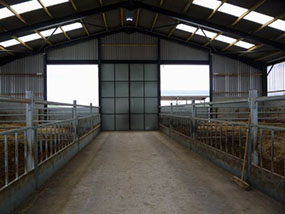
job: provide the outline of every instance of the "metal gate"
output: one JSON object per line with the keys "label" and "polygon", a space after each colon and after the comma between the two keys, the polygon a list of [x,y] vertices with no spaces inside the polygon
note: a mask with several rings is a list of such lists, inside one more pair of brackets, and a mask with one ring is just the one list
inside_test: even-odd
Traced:
{"label": "metal gate", "polygon": [[100,71],[100,99],[102,119],[102,130],[154,130],[158,129],[158,117],[159,95],[159,81],[158,68],[156,64],[102,64]]}

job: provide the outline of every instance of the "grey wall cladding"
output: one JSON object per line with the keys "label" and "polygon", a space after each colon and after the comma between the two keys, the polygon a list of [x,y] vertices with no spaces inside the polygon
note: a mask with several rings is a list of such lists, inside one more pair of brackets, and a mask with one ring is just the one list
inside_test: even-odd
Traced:
{"label": "grey wall cladding", "polygon": [[5,96],[24,97],[25,95],[25,91],[29,90],[34,92],[34,93],[37,98],[43,98],[43,55],[39,54],[37,55],[31,56],[16,60],[10,63],[0,67],[0,94]]}
{"label": "grey wall cladding", "polygon": [[102,59],[107,60],[157,60],[157,38],[138,33],[129,34],[125,33],[116,34],[104,37],[101,41],[102,46],[101,51],[102,49]]}
{"label": "grey wall cladding", "polygon": [[98,58],[98,40],[96,39],[92,39],[94,40],[91,40],[72,45],[64,47],[61,47],[48,51],[48,60],[97,60]]}
{"label": "grey wall cladding", "polygon": [[256,69],[239,61],[216,55],[213,55],[213,87],[214,99],[218,100],[227,99],[235,97],[248,97],[248,91],[254,89],[258,90],[260,96],[261,96],[262,84],[262,71]]}
{"label": "grey wall cladding", "polygon": [[161,59],[164,60],[208,60],[208,52],[196,49],[197,48],[190,48],[192,47],[182,45],[165,40],[161,40]]}

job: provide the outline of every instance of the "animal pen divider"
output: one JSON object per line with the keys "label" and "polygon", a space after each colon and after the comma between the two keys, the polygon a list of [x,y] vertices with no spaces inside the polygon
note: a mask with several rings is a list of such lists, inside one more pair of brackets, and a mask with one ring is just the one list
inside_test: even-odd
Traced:
{"label": "animal pen divider", "polygon": [[18,98],[0,97],[0,177],[0,192],[23,177],[30,172],[36,169],[46,162],[59,154],[64,150],[100,127],[100,121],[99,108],[92,106],[78,105],[75,100],[73,104],[44,101],[42,100],[34,100],[32,92],[26,92],[26,98]]}
{"label": "animal pen divider", "polygon": [[[247,129],[249,129],[249,143],[248,145],[246,179],[254,186],[269,194],[279,200],[285,203],[285,101],[285,96],[257,97],[257,91],[249,91],[249,99],[243,99],[221,102],[195,103],[193,100],[191,105],[181,105],[161,106],[160,121],[160,127],[162,131],[192,149],[204,155],[208,152],[208,158],[240,177],[241,164],[245,148],[245,144]],[[247,122],[250,117],[251,121],[249,128]],[[213,158],[214,153],[218,154]],[[220,157],[228,156],[224,159]],[[201,151],[202,146],[205,149]],[[220,158],[223,159],[222,164]]]}

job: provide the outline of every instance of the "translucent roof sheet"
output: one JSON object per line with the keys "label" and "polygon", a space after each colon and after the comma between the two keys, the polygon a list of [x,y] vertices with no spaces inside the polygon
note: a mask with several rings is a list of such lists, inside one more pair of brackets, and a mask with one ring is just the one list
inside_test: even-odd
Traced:
{"label": "translucent roof sheet", "polygon": [[70,24],[68,25],[62,26],[62,29],[65,31],[71,31],[77,29],[82,28],[82,24],[77,22],[77,23]]}
{"label": "translucent roof sheet", "polygon": [[[220,12],[228,14],[237,17],[239,17],[249,10],[246,8],[240,7],[229,3],[225,3],[217,10]],[[255,11],[251,11],[248,15],[246,15],[243,19],[257,23],[262,25],[273,19],[274,17],[264,14]],[[221,1],[215,0],[193,0],[193,4],[203,7],[211,9],[215,9],[220,5]],[[279,19],[278,20],[267,26],[283,31],[285,31],[284,21]]]}
{"label": "translucent roof sheet", "polygon": [[[212,38],[216,36],[218,34],[216,33],[215,33],[205,30],[201,31],[203,30],[199,29],[196,34],[201,36],[205,36],[205,34],[208,38]],[[204,31],[204,33],[202,32]]]}
{"label": "translucent roof sheet", "polygon": [[226,43],[230,44],[236,41],[236,39],[226,36],[222,35],[219,35],[216,39],[216,40]]}
{"label": "translucent roof sheet", "polygon": [[0,19],[3,19],[11,16],[15,16],[14,15],[10,10],[5,7],[3,8],[1,8],[0,11]]}
{"label": "translucent roof sheet", "polygon": [[281,19],[277,20],[269,25],[270,27],[283,31],[285,31],[285,21],[283,20],[279,20]]}
{"label": "translucent roof sheet", "polygon": [[61,29],[59,28],[58,27],[56,31],[54,30],[57,28],[52,28],[52,29],[45,30],[40,32],[44,37],[48,37],[52,35],[53,34],[54,35],[62,33]]}
{"label": "translucent roof sheet", "polygon": [[[233,38],[223,35],[221,35],[217,36],[217,33],[206,30],[204,30],[199,29],[196,33],[197,35],[205,37],[206,34],[206,36],[211,39],[215,37],[216,36],[215,40],[220,41],[225,43],[230,44],[238,40],[234,38]],[[191,33],[196,32],[194,31],[198,28],[195,27],[183,24],[179,24],[178,26],[177,24],[177,29],[185,31]],[[254,44],[242,41],[240,41],[235,44],[235,45],[243,48],[248,49],[254,46]],[[204,33],[202,32],[204,31]],[[203,34],[205,33],[205,35]]]}
{"label": "translucent roof sheet", "polygon": [[40,39],[41,37],[39,34],[35,33],[33,34],[28,35],[26,36],[20,37],[18,38],[24,42],[28,42],[34,40]]}
{"label": "translucent roof sheet", "polygon": [[193,3],[193,4],[197,5],[211,9],[213,9],[217,8],[220,4],[222,2],[220,2],[216,0],[194,0]]}
{"label": "translucent roof sheet", "polygon": [[[20,14],[36,10],[42,8],[41,4],[36,0],[29,0],[31,1],[27,1],[9,6],[13,9],[19,14]],[[47,7],[55,5],[64,3],[70,1],[68,0],[42,0],[42,3]],[[12,12],[7,8],[5,7],[0,9],[0,19],[3,19],[12,16],[14,16],[13,12]]]}
{"label": "translucent roof sheet", "polygon": [[247,49],[252,48],[250,47],[256,46],[254,44],[242,41],[240,41],[235,44],[235,45],[239,47],[241,47]]}
{"label": "translucent roof sheet", "polygon": [[225,3],[217,10],[220,12],[221,12],[231,15],[238,17],[245,13],[247,10],[247,9],[237,6],[227,3]]}
{"label": "translucent roof sheet", "polygon": [[182,24],[178,24],[176,28],[177,29],[191,33],[195,32],[197,28],[195,27],[190,26],[188,25]]}
{"label": "translucent roof sheet", "polygon": [[21,14],[22,13],[28,12],[42,8],[42,7],[37,0],[31,0],[33,1],[29,1],[13,5],[10,7],[13,8],[17,13]]}
{"label": "translucent roof sheet", "polygon": [[[41,37],[39,34],[35,33],[32,34],[20,37],[18,38],[24,42],[28,42],[33,41],[39,39],[41,39]],[[82,28],[82,24],[77,22],[78,23],[67,24],[69,25],[62,26],[62,29],[67,32],[70,31],[77,29]],[[55,36],[57,34],[63,33],[61,29],[59,28],[55,31],[56,28],[46,30],[42,31],[39,32],[45,37],[48,37],[52,35],[53,31]],[[0,45],[4,47],[8,47],[20,44],[17,40],[13,39],[9,39],[11,40],[4,41],[0,43]]]}
{"label": "translucent roof sheet", "polygon": [[17,40],[13,39],[8,40],[3,42],[0,42],[0,45],[4,47],[4,48],[12,46],[19,44],[20,44]]}
{"label": "translucent roof sheet", "polygon": [[55,5],[64,3],[70,1],[68,0],[42,0],[42,3],[47,7]]}
{"label": "translucent roof sheet", "polygon": [[246,20],[252,21],[260,24],[264,24],[273,19],[273,17],[259,13],[257,12],[253,11],[251,12],[246,16],[243,18]]}

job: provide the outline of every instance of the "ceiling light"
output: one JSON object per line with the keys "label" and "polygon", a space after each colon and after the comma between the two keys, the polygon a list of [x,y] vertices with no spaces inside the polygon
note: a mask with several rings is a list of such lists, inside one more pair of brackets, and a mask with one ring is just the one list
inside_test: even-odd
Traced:
{"label": "ceiling light", "polygon": [[17,40],[13,39],[11,39],[6,41],[0,42],[0,45],[4,47],[4,48],[12,46],[19,44],[20,44]]}
{"label": "ceiling light", "polygon": [[43,4],[47,7],[55,5],[64,3],[70,1],[68,0],[41,0]]}
{"label": "ceiling light", "polygon": [[127,23],[128,22],[132,22],[134,19],[134,12],[132,11],[126,10],[125,14],[126,18]]}
{"label": "ceiling light", "polygon": [[1,8],[0,11],[0,19],[3,19],[9,17],[14,16],[14,15],[10,10],[5,7],[3,8]]}
{"label": "ceiling light", "polygon": [[252,48],[250,47],[256,46],[254,44],[242,41],[240,41],[236,43],[235,46],[241,47],[247,49]]}
{"label": "ceiling light", "polygon": [[197,5],[211,9],[215,9],[222,3],[216,0],[194,0],[193,3],[193,4]]}
{"label": "ceiling light", "polygon": [[263,14],[253,11],[251,12],[243,18],[246,20],[252,21],[260,24],[264,24],[273,19],[273,17]]}
{"label": "ceiling light", "polygon": [[39,34],[36,33],[32,34],[20,37],[18,38],[24,42],[27,42],[35,40],[42,38],[41,37]]}
{"label": "ceiling light", "polygon": [[36,0],[31,0],[33,1],[28,1],[13,5],[10,7],[13,9],[18,13],[20,14],[23,13],[28,12],[42,8],[38,1]]}
{"label": "ceiling light", "polygon": [[177,29],[191,33],[195,32],[197,28],[195,27],[194,27],[187,25],[183,24],[179,24],[176,26],[176,30]]}
{"label": "ceiling light", "polygon": [[281,19],[277,20],[269,25],[270,27],[283,31],[285,31],[285,21],[283,20],[279,20]]}

